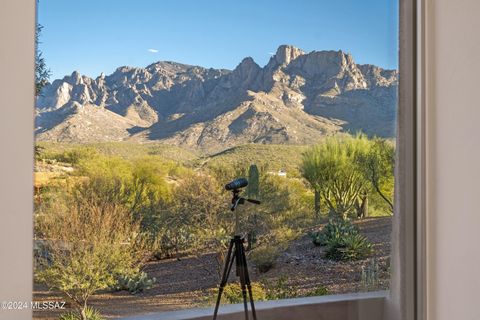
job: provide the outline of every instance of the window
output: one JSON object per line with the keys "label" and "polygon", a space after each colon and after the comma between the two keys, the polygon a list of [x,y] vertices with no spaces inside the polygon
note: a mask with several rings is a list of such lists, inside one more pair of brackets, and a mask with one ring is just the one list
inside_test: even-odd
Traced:
{"label": "window", "polygon": [[[251,181],[255,181],[255,175],[252,172],[259,171],[259,186],[267,186],[280,196],[271,201],[269,204],[267,195],[263,194],[261,199],[263,202],[259,207],[248,207],[244,205],[240,222],[244,230],[247,230],[250,223],[255,227],[265,223],[265,230],[250,232],[251,243],[248,244],[250,247],[249,263],[253,265],[254,278],[261,273],[262,259],[268,259],[270,255],[277,256],[274,261],[277,264],[264,274],[275,270],[284,258],[293,255],[291,262],[293,264],[297,263],[296,259],[299,258],[301,263],[303,257],[295,256],[296,251],[291,250],[291,245],[295,245],[298,239],[307,239],[304,234],[304,238],[295,238],[299,236],[294,233],[299,231],[291,228],[291,222],[286,223],[288,218],[281,215],[276,217],[274,215],[280,211],[287,211],[284,213],[287,216],[291,214],[295,222],[299,224],[300,232],[305,232],[306,227],[302,223],[310,223],[312,225],[311,236],[313,241],[321,242],[322,233],[317,234],[314,232],[322,230],[323,225],[315,226],[314,219],[320,219],[325,215],[325,208],[341,217],[342,220],[353,212],[359,212],[362,207],[361,202],[357,209],[354,203],[342,199],[335,199],[335,203],[328,204],[333,201],[323,194],[324,190],[315,190],[315,182],[311,182],[306,177],[306,169],[304,168],[295,172],[294,169],[287,168],[283,163],[277,168],[273,160],[278,160],[278,154],[291,147],[286,143],[278,143],[292,138],[288,134],[292,134],[285,127],[275,127],[276,121],[271,121],[271,117],[275,118],[275,115],[269,115],[269,112],[262,110],[261,103],[271,106],[272,101],[266,100],[269,97],[256,96],[267,91],[275,93],[278,88],[282,94],[278,99],[286,108],[281,110],[286,113],[299,106],[295,91],[290,86],[306,89],[305,92],[298,90],[305,95],[300,104],[303,107],[304,114],[311,112],[315,119],[320,117],[326,118],[323,120],[328,126],[324,128],[317,127],[321,132],[334,133],[335,130],[355,133],[357,129],[363,129],[363,126],[357,123],[352,125],[352,121],[345,121],[345,123],[328,123],[326,120],[336,119],[341,117],[334,113],[339,111],[321,110],[326,113],[320,113],[315,110],[315,96],[309,96],[307,80],[302,75],[309,75],[305,69],[298,74],[287,74],[295,65],[287,66],[304,56],[305,61],[309,61],[311,53],[298,52],[297,48],[287,46],[279,47],[274,57],[269,60],[279,64],[287,64],[283,70],[275,70],[278,82],[288,84],[288,88],[280,87],[273,74],[274,83],[267,83],[267,87],[261,87],[260,84],[241,83],[247,85],[247,102],[255,101],[248,106],[246,105],[240,110],[229,110],[230,114],[226,115],[236,120],[228,123],[228,132],[233,134],[225,139],[228,147],[229,143],[243,142],[241,135],[252,128],[252,123],[267,124],[266,127],[269,131],[254,132],[255,141],[244,140],[249,142],[259,142],[261,146],[253,145],[253,153],[248,149],[240,149],[240,153],[261,155],[260,158],[266,158],[264,154],[272,151],[267,149],[271,142],[277,142],[274,149],[275,155],[272,160],[266,162],[270,167],[254,158],[247,160],[257,165],[257,169],[253,169],[250,165],[243,168],[238,168],[238,171],[229,172],[220,165],[237,160],[239,150],[224,151],[225,146],[218,146],[216,142],[211,140],[222,133],[218,128],[205,126],[201,127],[201,133],[205,135],[196,136],[195,129],[187,126],[188,131],[181,137],[176,136],[176,128],[167,127],[173,123],[176,125],[189,124],[192,116],[188,112],[188,105],[185,104],[174,107],[176,112],[171,114],[163,114],[157,110],[149,113],[149,101],[140,94],[134,92],[140,90],[150,90],[149,88],[138,89],[140,86],[134,88],[135,90],[125,90],[130,93],[133,102],[123,111],[120,110],[122,99],[130,99],[126,93],[121,92],[120,84],[117,84],[111,76],[99,75],[99,78],[89,79],[77,73],[72,74],[61,85],[54,88],[54,84],[45,87],[45,94],[39,97],[37,102],[42,111],[37,118],[37,137],[45,137],[45,140],[49,139],[63,140],[72,143],[75,139],[82,139],[82,131],[74,131],[83,129],[80,127],[88,123],[88,129],[94,128],[93,132],[83,136],[85,140],[81,141],[88,144],[79,148],[67,144],[40,143],[37,149],[39,163],[36,165],[45,166],[48,171],[39,170],[38,172],[47,173],[41,177],[50,182],[55,181],[58,189],[63,189],[62,192],[73,192],[67,195],[65,201],[75,201],[73,206],[71,202],[65,202],[74,213],[69,216],[55,217],[57,223],[63,219],[74,219],[74,214],[78,214],[78,220],[74,220],[74,222],[82,223],[82,210],[87,208],[81,206],[92,206],[92,203],[96,206],[88,212],[101,211],[102,219],[109,215],[124,217],[123,222],[133,219],[130,226],[117,226],[116,221],[111,221],[111,230],[128,232],[128,234],[143,234],[144,228],[161,227],[165,225],[170,228],[177,223],[180,215],[181,228],[172,230],[148,230],[148,232],[163,232],[159,239],[153,237],[156,242],[149,243],[149,248],[158,245],[160,249],[159,258],[164,258],[162,255],[175,255],[180,261],[190,265],[190,261],[201,262],[201,257],[194,257],[195,260],[189,260],[189,255],[182,256],[184,253],[191,254],[187,248],[181,246],[183,240],[187,245],[199,240],[194,244],[203,250],[216,247],[217,243],[212,243],[212,239],[200,233],[201,237],[196,232],[200,232],[189,228],[195,228],[195,223],[204,223],[202,227],[221,226],[224,224],[227,231],[231,222],[231,217],[227,216],[224,221],[208,220],[212,217],[208,214],[221,200],[211,199],[211,204],[198,201],[198,198],[192,200],[191,195],[196,193],[199,196],[203,195],[197,192],[199,186],[206,190],[213,190],[222,178],[227,182],[241,175],[248,176],[250,184],[246,190],[253,197],[257,196],[251,186]],[[36,237],[37,237],[36,245],[37,255],[41,258],[37,261],[47,270],[55,261],[55,257],[51,255],[54,246],[58,251],[57,254],[64,253],[67,258],[72,256],[71,241],[52,241],[53,238],[58,239],[58,237],[48,237],[47,232],[63,232],[64,230],[51,230],[61,224],[49,224],[48,220],[41,220],[48,216],[48,212],[37,211],[35,217],[42,221],[37,224]],[[256,70],[265,74],[265,67],[257,69],[253,61],[245,58],[240,65],[231,73],[225,70],[206,70],[215,74],[211,79],[201,73],[201,69],[187,70],[193,73],[195,77],[205,77],[200,80],[203,82],[210,80],[213,85],[216,81],[221,84],[217,94],[229,93],[229,87],[235,76],[249,76],[249,73]],[[128,139],[149,139],[149,138],[164,139],[169,142],[168,149],[162,150],[162,147],[154,144],[125,144],[120,148],[115,144],[88,140],[100,132],[100,136],[114,136],[126,134]],[[50,184],[48,188],[45,188],[42,181],[37,180],[38,185],[36,202],[37,210],[51,210],[62,214],[62,201],[48,202],[48,197],[54,197],[57,200],[63,199],[54,193],[59,190]],[[333,83],[327,92],[323,92],[321,99],[337,99],[347,92],[347,98],[356,99],[358,93],[349,91],[362,90],[355,87],[357,85],[367,92],[360,92],[368,96],[368,84]],[[196,143],[199,143],[217,157],[217,163],[202,154],[202,168],[209,168],[200,174],[191,168],[195,168],[195,161],[199,161],[192,150],[189,150],[191,154],[184,154],[172,144],[187,145],[191,144],[189,138],[193,137]],[[136,282],[140,286],[145,286],[143,289],[148,290],[148,287],[153,286],[152,291],[159,282],[151,283],[148,273],[144,274],[135,272],[138,270],[127,270],[126,266],[122,270],[118,269],[112,271],[120,278],[115,278],[115,285],[120,285],[120,279],[128,280],[130,278],[130,283]],[[131,68],[116,69],[119,72],[120,83],[123,81],[139,81],[140,84],[147,84],[151,79],[147,79],[150,76]],[[376,282],[375,273],[381,266],[372,260],[370,265],[363,265],[365,271],[360,273],[360,283],[366,287]],[[306,294],[309,295],[308,288],[299,289],[287,282],[292,279],[283,280],[279,276],[271,292],[264,288],[265,294],[273,294],[274,289],[283,294],[283,291],[304,291],[300,295]],[[131,235],[124,239],[116,238],[110,243],[109,249],[118,251],[112,251],[111,258],[115,253],[122,252],[122,245],[116,248],[112,244],[121,244],[129,247],[133,243]],[[293,201],[290,197],[293,192],[289,188],[307,188],[304,195],[300,194],[299,204],[306,207],[289,208],[290,202]],[[120,121],[108,129],[94,122],[113,112],[115,118]],[[106,97],[97,94],[102,91],[90,88],[94,86],[100,87],[103,80],[104,86],[113,88],[116,92],[110,96],[110,92]],[[321,151],[321,147],[317,149],[308,146],[306,149],[300,149],[297,144],[293,146],[295,156],[302,153]],[[311,293],[318,296],[324,293],[338,293],[334,291],[330,292],[328,286],[315,287]],[[177,94],[181,96],[190,90],[188,83],[180,87],[182,90],[176,88],[169,91],[172,95]],[[144,214],[151,220],[135,220],[127,215],[137,209],[142,214],[142,219],[145,219]],[[278,221],[273,221],[274,224],[280,221],[279,225],[269,225],[270,221],[263,221],[261,215],[265,209],[267,216],[274,216]],[[197,217],[184,215],[186,212],[191,212],[193,208],[200,203],[204,206],[197,210],[200,214]],[[86,117],[70,127],[65,125],[65,120],[75,122],[75,116],[82,113]],[[115,201],[104,202],[103,196],[124,196],[120,203],[115,203],[119,198],[114,198]],[[280,203],[281,209],[273,210],[266,205],[272,206],[278,202],[276,199],[287,200],[286,204]],[[226,113],[221,111],[205,109],[213,113],[216,117],[207,121],[212,122]],[[347,138],[320,142],[324,144],[334,141],[332,143],[340,143],[342,146],[349,141]],[[212,115],[203,110],[194,115],[198,117],[196,121]],[[279,244],[277,249],[282,252],[269,252],[272,243]],[[201,230],[215,235],[215,239],[219,238],[214,231],[229,234],[221,230]],[[358,67],[362,75],[369,73],[368,67]],[[161,68],[171,68],[174,70],[180,68],[172,63],[165,67],[163,64]],[[340,59],[348,62],[350,58],[342,52],[336,54],[344,56]],[[59,102],[59,97],[70,97],[66,103]],[[68,119],[62,119],[57,108],[62,109],[63,115],[67,115]],[[134,259],[136,256],[121,256],[122,260]],[[157,157],[164,157],[166,162],[158,164]],[[283,246],[281,237],[287,237],[286,249]],[[308,135],[296,139],[306,141],[312,137]],[[101,250],[93,257],[101,257],[106,252]],[[141,159],[132,156],[132,153],[144,154]],[[59,138],[57,135],[59,130],[68,136]],[[145,213],[148,208],[156,207],[153,213]],[[299,163],[306,166],[306,160],[304,155]],[[294,214],[300,212],[299,208],[305,210],[298,218]],[[297,186],[292,182],[296,180],[304,181]],[[142,271],[148,271],[148,267],[156,262],[148,262],[147,267]],[[163,120],[167,125],[153,125]],[[102,188],[94,191],[88,188],[100,186]],[[91,235],[99,234],[98,230],[91,230]],[[152,237],[141,239],[146,242],[151,241]],[[177,267],[166,268],[168,271],[177,270]],[[189,167],[180,161],[190,161]],[[340,205],[351,210],[339,210]],[[160,220],[164,223],[159,226],[154,223]],[[175,152],[174,158],[169,159],[167,157]],[[309,222],[307,220],[308,212],[312,215]],[[148,205],[138,202],[146,199]],[[280,124],[291,119],[281,119]],[[285,180],[289,182],[282,188],[282,184]],[[128,205],[132,206],[128,210],[122,207]],[[148,48],[150,53],[158,49]],[[191,79],[179,79],[179,81],[191,81]],[[264,182],[274,181],[271,186]],[[407,283],[408,279],[401,279],[401,282]],[[150,92],[153,102],[156,97]],[[305,128],[296,128],[301,133]],[[233,161],[224,156],[233,156]],[[284,115],[282,112],[277,115],[277,118]],[[164,178],[159,181],[156,179],[159,176]],[[358,194],[363,194],[358,186]],[[253,224],[250,219],[258,219]],[[284,79],[280,73],[287,74]],[[90,185],[94,181],[99,185]],[[119,194],[111,193],[115,189]],[[345,246],[341,247],[340,256]],[[198,99],[192,95],[191,100]],[[274,241],[268,242],[270,236]],[[159,66],[152,65],[154,70]],[[238,88],[240,84],[236,84],[234,88]],[[137,99],[139,95],[144,101]],[[215,105],[207,105],[214,109]],[[155,173],[152,177],[150,169]],[[215,217],[221,215],[214,212]],[[265,268],[269,268],[268,260]],[[240,100],[240,105],[246,101]],[[354,138],[361,140],[362,136]],[[369,143],[369,137],[364,138]],[[215,253],[221,250],[211,250]],[[122,274],[122,272],[128,271],[128,274]],[[88,230],[81,230],[87,234]],[[360,235],[364,229],[360,228]],[[374,68],[370,71],[375,74]],[[320,259],[326,260],[323,255]],[[381,74],[384,79],[385,72]],[[314,53],[313,56],[322,54]],[[163,98],[163,93],[158,96]],[[163,102],[158,102],[161,107]],[[46,281],[48,274],[43,279]],[[415,138],[415,135],[407,138]],[[117,176],[125,173],[125,176]],[[95,216],[87,216],[93,219]],[[108,231],[108,223],[105,228]],[[320,246],[320,250],[326,250]],[[271,81],[269,77],[266,82]],[[362,95],[359,98],[366,98]],[[186,180],[192,183],[185,183]],[[340,86],[345,85],[345,89]],[[213,167],[208,166],[213,163]],[[104,195],[101,191],[106,191]],[[393,77],[394,73],[389,74]],[[261,193],[263,189],[257,192]],[[153,189],[149,189],[153,185]],[[282,281],[286,281],[286,285]]]}

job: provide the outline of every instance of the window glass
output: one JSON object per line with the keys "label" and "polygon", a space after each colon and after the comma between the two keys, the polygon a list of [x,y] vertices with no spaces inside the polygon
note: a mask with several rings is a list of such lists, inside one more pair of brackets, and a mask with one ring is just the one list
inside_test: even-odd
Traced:
{"label": "window glass", "polygon": [[[398,10],[396,1],[250,1],[69,1],[51,0],[38,2],[36,73],[36,96],[34,301],[58,303],[63,307],[36,309],[33,316],[37,319],[116,317],[215,305],[231,242],[235,259],[220,304],[243,302],[239,273],[246,263],[254,301],[258,301],[384,290],[390,288],[390,238],[393,209],[395,138],[398,78]],[[231,240],[237,234],[244,241]]]}

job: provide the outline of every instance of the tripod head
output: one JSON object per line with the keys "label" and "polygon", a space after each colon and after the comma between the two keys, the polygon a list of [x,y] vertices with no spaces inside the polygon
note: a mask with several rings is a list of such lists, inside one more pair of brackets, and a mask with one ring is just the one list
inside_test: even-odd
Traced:
{"label": "tripod head", "polygon": [[246,202],[245,201],[258,205],[262,203],[258,200],[241,197],[240,196],[241,189],[233,189],[232,192],[232,197],[230,210],[234,212],[239,204],[243,204]]}
{"label": "tripod head", "polygon": [[227,190],[232,191],[232,199],[231,201],[230,210],[235,213],[235,234],[238,235],[239,233],[239,218],[238,214],[236,210],[239,204],[243,204],[246,202],[248,202],[259,205],[261,202],[257,200],[253,199],[245,198],[240,196],[241,188],[246,187],[248,183],[247,179],[243,178],[239,178],[234,180],[226,185],[225,188]]}

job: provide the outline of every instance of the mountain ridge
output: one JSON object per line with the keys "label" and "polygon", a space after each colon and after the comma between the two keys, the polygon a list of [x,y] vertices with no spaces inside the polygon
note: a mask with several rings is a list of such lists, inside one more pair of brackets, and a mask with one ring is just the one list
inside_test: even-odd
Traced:
{"label": "mountain ridge", "polygon": [[142,68],[124,66],[118,68],[110,75],[102,74],[95,79],[84,76],[75,71],[71,75],[54,81],[43,89],[37,101],[36,135],[38,140],[80,142],[129,140],[141,142],[155,140],[189,148],[217,151],[245,143],[308,144],[318,142],[326,136],[342,132],[362,131],[368,134],[388,137],[393,136],[398,78],[398,72],[367,64],[357,65],[351,55],[342,51],[314,51],[307,53],[300,49],[289,45],[281,45],[263,68],[250,57],[244,58],[234,70],[206,68],[169,61],[159,61]]}

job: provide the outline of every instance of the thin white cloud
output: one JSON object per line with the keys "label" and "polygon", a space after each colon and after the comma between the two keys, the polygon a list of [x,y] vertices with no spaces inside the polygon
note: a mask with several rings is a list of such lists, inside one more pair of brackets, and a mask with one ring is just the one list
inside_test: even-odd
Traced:
{"label": "thin white cloud", "polygon": [[148,49],[148,52],[153,53],[157,53],[160,51],[156,49]]}
{"label": "thin white cloud", "polygon": [[268,54],[272,56],[276,54],[273,52],[268,52]]}

